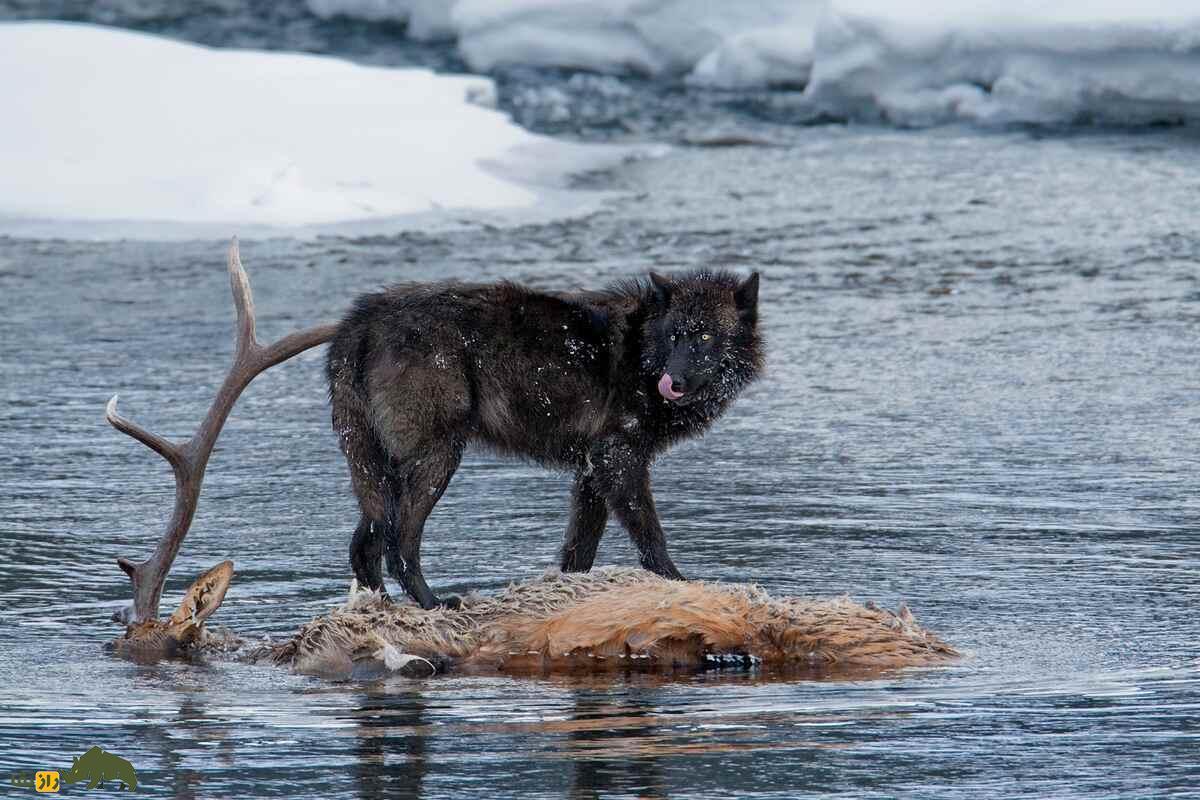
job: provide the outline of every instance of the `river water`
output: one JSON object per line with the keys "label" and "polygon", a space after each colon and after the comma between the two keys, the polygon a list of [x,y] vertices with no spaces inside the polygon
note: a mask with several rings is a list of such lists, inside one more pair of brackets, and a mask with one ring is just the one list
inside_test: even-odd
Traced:
{"label": "river water", "polygon": [[[909,604],[920,621],[967,654],[961,664],[853,681],[777,681],[749,672],[549,679],[462,677],[337,684],[237,662],[130,664],[101,647],[121,631],[107,619],[129,590],[113,559],[148,553],[169,510],[173,488],[165,463],[103,422],[104,402],[120,390],[124,414],[173,437],[191,434],[231,356],[232,334],[223,242],[87,242],[0,237],[0,437],[0,627],[0,774],[61,768],[94,744],[132,761],[146,795],[183,797],[473,796],[1024,797],[1200,797],[1200,277],[1193,201],[1200,186],[1200,148],[1190,131],[903,131],[823,125],[800,127],[730,108],[719,124],[753,132],[770,147],[684,148],[581,180],[579,190],[613,192],[588,218],[504,228],[479,225],[386,237],[243,241],[264,340],[340,315],[355,294],[395,280],[510,278],[552,289],[591,287],[649,268],[667,271],[707,264],[760,270],[769,370],[709,435],[660,459],[653,479],[675,561],[688,577],[757,582],[774,592]],[[247,638],[281,638],[342,600],[348,584],[347,545],[357,512],[328,418],[320,349],[261,375],[244,394],[215,451],[198,516],[169,582],[165,606],[198,572],[229,556],[238,574],[215,620]],[[467,458],[430,520],[423,549],[426,574],[436,591],[494,590],[552,565],[565,522],[569,478],[479,453]],[[717,100],[666,128],[636,116],[663,139],[711,127]],[[611,526],[596,563],[635,563],[625,534]],[[572,79],[542,73],[510,98]],[[631,93],[652,107],[651,87]]]}

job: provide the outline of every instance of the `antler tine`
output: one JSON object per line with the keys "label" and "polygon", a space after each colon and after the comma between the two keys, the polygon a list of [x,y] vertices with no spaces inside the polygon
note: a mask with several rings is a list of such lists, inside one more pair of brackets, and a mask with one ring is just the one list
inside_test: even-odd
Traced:
{"label": "antler tine", "polygon": [[240,259],[238,239],[233,237],[228,253],[228,266],[235,305],[238,313],[238,352],[256,356],[252,359],[246,358],[255,374],[332,338],[338,326],[334,324],[317,326],[287,335],[268,346],[264,346],[257,340],[255,331],[256,323],[254,301],[248,278]]}
{"label": "antler tine", "polygon": [[228,267],[237,318],[236,356],[201,425],[186,443],[178,445],[146,430],[116,413],[116,395],[108,403],[105,416],[113,426],[141,442],[168,460],[175,471],[176,495],[172,516],[152,555],[141,564],[119,557],[118,564],[130,578],[134,593],[133,608],[115,615],[124,622],[139,622],[157,618],[159,601],[166,577],[188,531],[198,504],[201,486],[211,452],[226,420],[242,391],[258,373],[312,347],[330,340],[337,329],[336,325],[328,324],[295,332],[265,347],[256,339],[254,305],[249,281],[240,259],[238,243],[234,237],[228,252]]}
{"label": "antler tine", "polygon": [[227,255],[227,263],[234,303],[237,314],[236,346],[239,360],[243,353],[250,353],[260,347],[256,337],[256,323],[254,301],[248,278],[240,259],[239,241],[235,235],[231,241]]}
{"label": "antler tine", "polygon": [[317,345],[328,341],[332,339],[338,328],[338,324],[327,324],[296,332],[283,337],[270,345],[261,348],[262,370],[275,365]]}
{"label": "antler tine", "polygon": [[149,448],[158,453],[171,464],[172,468],[177,471],[185,466],[185,460],[181,447],[151,432],[147,431],[132,421],[118,414],[117,409],[119,394],[114,394],[107,404],[105,416],[108,423],[118,430],[139,441]]}

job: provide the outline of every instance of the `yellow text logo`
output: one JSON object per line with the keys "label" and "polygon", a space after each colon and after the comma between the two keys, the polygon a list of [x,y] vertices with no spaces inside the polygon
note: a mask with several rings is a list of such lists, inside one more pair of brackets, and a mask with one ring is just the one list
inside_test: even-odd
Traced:
{"label": "yellow text logo", "polygon": [[44,793],[58,793],[60,789],[60,773],[57,771],[38,771],[35,775],[35,788],[37,792]]}

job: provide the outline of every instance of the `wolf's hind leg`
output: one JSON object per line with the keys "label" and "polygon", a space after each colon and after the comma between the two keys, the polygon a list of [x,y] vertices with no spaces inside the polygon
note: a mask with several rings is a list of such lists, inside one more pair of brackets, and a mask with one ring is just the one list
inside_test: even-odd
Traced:
{"label": "wolf's hind leg", "polygon": [[421,448],[422,457],[408,466],[403,490],[393,494],[389,503],[384,538],[386,561],[389,573],[422,608],[429,609],[439,605],[458,608],[459,598],[452,596],[439,600],[433,593],[423,577],[420,560],[420,548],[424,525],[428,516],[445,491],[461,460],[462,445]]}
{"label": "wolf's hind leg", "polygon": [[350,549],[350,559],[357,581],[362,588],[381,591],[386,595],[386,590],[383,582],[382,571],[384,522],[373,520],[364,514],[361,518],[352,538]]}
{"label": "wolf's hind leg", "polygon": [[560,566],[563,572],[585,572],[591,570],[598,547],[606,526],[608,513],[604,498],[599,492],[591,475],[578,474],[572,492],[570,519],[560,558]]}
{"label": "wolf's hind leg", "polygon": [[393,491],[389,455],[371,427],[363,401],[356,393],[335,385],[332,395],[333,409],[332,418],[334,431],[338,434],[340,447],[346,456],[351,482],[361,510],[361,516],[349,545],[349,560],[356,579],[361,587],[386,592],[382,577],[383,535],[386,526],[384,521],[387,498]]}

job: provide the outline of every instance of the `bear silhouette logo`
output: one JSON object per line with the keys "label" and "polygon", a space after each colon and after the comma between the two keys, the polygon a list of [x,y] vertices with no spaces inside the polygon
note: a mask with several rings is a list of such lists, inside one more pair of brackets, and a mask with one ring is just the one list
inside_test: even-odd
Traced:
{"label": "bear silhouette logo", "polygon": [[132,764],[128,761],[94,746],[78,757],[74,757],[72,767],[62,774],[62,783],[73,784],[88,780],[87,789],[94,789],[108,780],[120,780],[123,789],[135,791],[137,787],[137,778]]}

